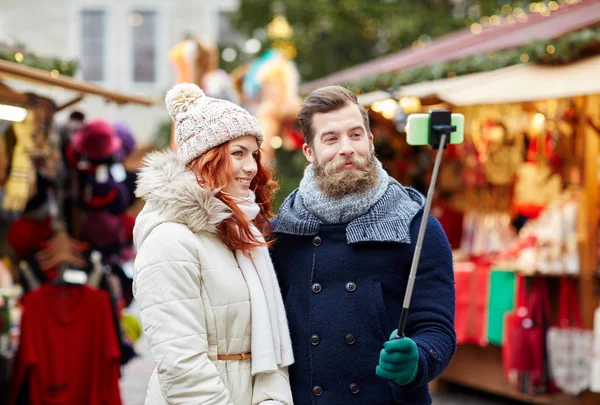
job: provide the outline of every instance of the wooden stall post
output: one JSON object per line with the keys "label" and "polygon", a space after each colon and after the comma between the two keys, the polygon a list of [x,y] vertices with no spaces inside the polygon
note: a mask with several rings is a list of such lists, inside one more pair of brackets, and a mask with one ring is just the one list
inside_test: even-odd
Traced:
{"label": "wooden stall post", "polygon": [[[594,312],[598,305],[599,301],[596,291],[598,287],[595,276],[597,271],[598,215],[599,188],[598,179],[598,158],[600,151],[599,134],[593,124],[593,120],[600,115],[600,95],[585,97],[582,104],[578,130],[578,135],[581,139],[581,158],[580,163],[581,167],[583,191],[580,203],[580,262],[579,295],[582,320],[585,328],[592,329],[593,325]],[[579,397],[579,405],[595,405],[600,404],[600,395],[587,392]]]}

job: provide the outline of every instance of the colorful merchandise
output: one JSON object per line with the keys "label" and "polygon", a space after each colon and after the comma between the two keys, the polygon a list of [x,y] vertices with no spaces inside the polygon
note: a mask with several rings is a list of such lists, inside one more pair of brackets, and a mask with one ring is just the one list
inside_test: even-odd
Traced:
{"label": "colorful merchandise", "polygon": [[517,391],[531,395],[545,394],[552,390],[548,367],[548,360],[546,346],[546,331],[551,321],[551,311],[549,297],[545,278],[527,278],[520,276],[518,281],[517,304],[514,311],[506,315],[504,343],[502,347],[503,363],[506,378]]}
{"label": "colorful merchandise", "polygon": [[51,217],[48,216],[41,220],[34,220],[22,216],[13,222],[9,228],[6,240],[13,250],[17,259],[20,260],[30,253],[35,252],[41,249],[46,241],[51,238],[54,233],[51,227]]}
{"label": "colorful merchandise", "polygon": [[119,151],[122,145],[121,139],[116,135],[115,130],[109,123],[103,120],[94,120],[85,124],[73,137],[71,141],[71,145],[76,152],[82,156],[94,160],[101,160],[110,158]]}
{"label": "colorful merchandise", "polygon": [[594,317],[593,347],[593,352],[592,367],[590,379],[590,391],[597,393],[600,393],[600,306],[595,310]]}
{"label": "colorful merchandise", "polygon": [[455,263],[456,314],[455,319],[455,328],[457,340],[457,344],[475,344],[481,346],[487,346],[487,325],[489,290],[489,284],[490,270],[489,263],[483,262],[478,263],[472,262]]}
{"label": "colorful merchandise", "polygon": [[121,121],[117,121],[113,123],[113,127],[115,134],[121,141],[121,147],[119,151],[120,158],[123,158],[131,155],[136,147],[136,143],[134,135],[131,129],[125,122]]}
{"label": "colorful merchandise", "polygon": [[511,271],[493,269],[490,274],[489,287],[488,313],[487,338],[489,343],[497,345],[502,345],[504,336],[504,318],[505,314],[514,309],[515,293],[515,273]]}
{"label": "colorful merchandise", "polygon": [[550,328],[547,333],[548,352],[551,374],[556,386],[566,393],[572,395],[577,395],[589,388],[592,365],[593,343],[593,332],[589,330],[584,330],[581,318],[576,288],[572,280],[565,278],[561,278],[557,324]]}
{"label": "colorful merchandise", "polygon": [[121,355],[112,317],[109,295],[104,292],[84,286],[57,286],[47,284],[25,296],[22,320],[21,340],[13,374],[11,397],[11,404],[14,404],[24,384],[28,387],[27,393],[31,404],[61,403],[67,405],[120,405],[119,376],[119,363]]}

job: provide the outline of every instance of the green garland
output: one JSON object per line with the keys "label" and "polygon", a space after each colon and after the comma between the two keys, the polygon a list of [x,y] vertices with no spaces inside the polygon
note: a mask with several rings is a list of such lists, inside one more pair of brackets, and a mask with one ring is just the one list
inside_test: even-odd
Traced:
{"label": "green garland", "polygon": [[[505,51],[482,53],[459,60],[443,62],[409,69],[399,72],[391,72],[350,82],[344,85],[358,92],[369,92],[379,89],[397,88],[401,86],[473,73],[494,70],[522,63],[524,58],[529,63],[556,64],[565,64],[594,53],[598,53],[600,46],[600,27],[594,27],[563,36],[554,40],[533,41],[525,45]],[[551,45],[556,49],[553,54],[548,53],[547,47]]]}
{"label": "green garland", "polygon": [[76,74],[78,67],[78,63],[73,60],[64,60],[54,57],[41,57],[31,52],[27,52],[21,44],[13,48],[9,48],[0,46],[0,60],[4,60],[43,70],[50,72],[54,70],[58,71],[62,75],[72,77]]}

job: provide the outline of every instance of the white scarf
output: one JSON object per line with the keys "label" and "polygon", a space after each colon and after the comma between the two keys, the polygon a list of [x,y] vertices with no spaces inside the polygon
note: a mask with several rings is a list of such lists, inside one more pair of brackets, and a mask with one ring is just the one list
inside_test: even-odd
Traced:
{"label": "white scarf", "polygon": [[[275,371],[280,367],[290,366],[294,361],[292,347],[285,310],[278,282],[268,250],[265,245],[251,250],[251,258],[247,257],[241,250],[235,250],[235,256],[249,290],[251,306],[252,331],[251,340],[252,364],[252,376],[258,373]],[[250,221],[254,220],[261,210],[255,201],[255,195],[251,190],[248,198],[243,199],[231,196],[236,201],[238,206]],[[264,241],[263,236],[251,222],[250,227],[259,241]]]}

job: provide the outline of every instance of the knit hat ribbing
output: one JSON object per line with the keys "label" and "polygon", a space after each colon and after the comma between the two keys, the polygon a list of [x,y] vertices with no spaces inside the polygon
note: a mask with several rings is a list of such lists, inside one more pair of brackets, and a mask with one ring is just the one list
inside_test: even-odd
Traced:
{"label": "knit hat ribbing", "polygon": [[167,94],[165,99],[167,110],[175,122],[175,143],[179,160],[183,163],[187,164],[209,150],[213,148],[236,138],[248,135],[255,136],[260,146],[263,141],[263,134],[257,119],[241,107],[228,101],[207,97],[197,85],[189,83],[182,83],[173,87]]}

